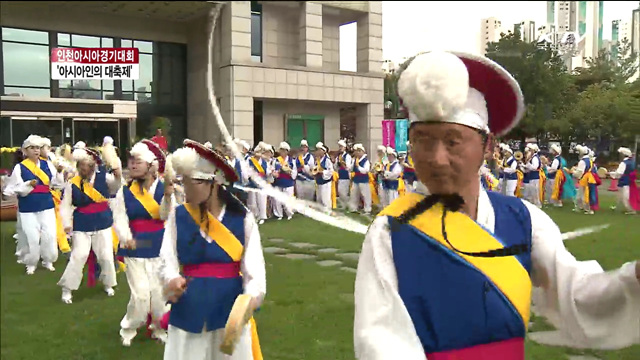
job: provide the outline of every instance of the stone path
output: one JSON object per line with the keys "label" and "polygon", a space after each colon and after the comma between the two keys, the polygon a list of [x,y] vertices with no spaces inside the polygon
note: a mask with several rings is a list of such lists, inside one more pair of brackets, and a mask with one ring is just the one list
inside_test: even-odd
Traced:
{"label": "stone path", "polygon": [[[272,239],[265,239],[263,251],[282,258],[286,258],[292,260],[315,260],[318,265],[322,267],[339,267],[339,269],[346,272],[355,273],[356,269],[347,264],[343,263],[343,260],[358,260],[360,253],[340,253],[341,249],[327,247],[327,249],[316,244],[304,242],[289,242],[283,239],[274,238]],[[305,250],[298,254],[295,249]],[[336,259],[329,259],[326,257],[333,257]],[[323,257],[318,258],[318,254]]]}

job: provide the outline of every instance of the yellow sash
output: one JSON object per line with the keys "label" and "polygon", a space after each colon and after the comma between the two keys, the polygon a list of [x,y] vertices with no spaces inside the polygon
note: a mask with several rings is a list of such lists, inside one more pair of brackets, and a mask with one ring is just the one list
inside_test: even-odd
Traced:
{"label": "yellow sash", "polygon": [[46,173],[39,167],[39,163],[37,164],[27,158],[20,163],[23,165],[31,172],[46,186],[48,186],[50,180]]}
{"label": "yellow sash", "polygon": [[[91,200],[97,203],[106,202],[107,200],[100,192],[96,190],[90,182],[85,182],[84,187],[84,194],[88,196]],[[71,183],[77,187],[78,189],[82,189],[81,184],[82,178],[78,175],[71,179]]]}
{"label": "yellow sash", "polygon": [[595,184],[596,182],[592,172],[591,171],[593,167],[593,163],[591,160],[589,167],[585,171],[582,177],[579,181],[579,186],[584,188],[583,203],[589,206],[590,202],[590,191],[589,184]]}
{"label": "yellow sash", "polygon": [[263,360],[263,357],[260,345],[257,329],[256,323],[254,318],[253,316],[250,320],[251,327],[252,331],[251,335],[252,355],[253,360]]}
{"label": "yellow sash", "polygon": [[[489,258],[469,256],[455,252],[454,254],[462,258],[490,279],[505,296],[519,313],[526,329],[529,323],[532,285],[529,274],[515,256]],[[459,249],[469,252],[484,252],[505,247],[492,234],[485,230],[469,217],[461,212],[448,212],[445,221],[448,239]],[[443,208],[439,203],[408,223],[447,249],[452,249],[443,238],[441,227]],[[397,217],[418,203],[425,196],[415,193],[411,193],[399,198],[379,214]]]}
{"label": "yellow sash", "polygon": [[522,198],[523,196],[523,188],[524,184],[523,181],[524,175],[522,171],[518,170],[516,171],[517,177],[517,184],[515,192],[515,196],[519,198]]}
{"label": "yellow sash", "polygon": [[256,169],[258,170],[259,174],[264,175],[266,175],[266,173],[262,166],[261,165],[259,161],[258,161],[253,157],[251,157],[251,160]]}
{"label": "yellow sash", "polygon": [[551,197],[553,200],[560,201],[562,200],[561,195],[561,190],[564,184],[565,177],[564,173],[561,168],[556,171],[556,175],[554,183],[553,190]]}
{"label": "yellow sash", "polygon": [[539,171],[539,201],[544,204],[544,200],[546,196],[546,184],[547,178],[543,170],[541,168]]}
{"label": "yellow sash", "polygon": [[[232,232],[210,213],[207,212],[208,221],[206,222],[201,222],[201,216],[200,209],[185,202],[184,206],[191,216],[196,224],[200,226],[201,230],[205,232],[212,239],[231,257],[234,262],[237,262],[241,260],[244,248],[241,242],[235,236]],[[208,230],[206,227],[207,222],[208,224]]]}
{"label": "yellow sash", "polygon": [[141,187],[137,181],[133,181],[129,188],[129,189],[134,196],[141,204],[152,218],[155,220],[160,219],[160,207],[152,195],[145,189]]}

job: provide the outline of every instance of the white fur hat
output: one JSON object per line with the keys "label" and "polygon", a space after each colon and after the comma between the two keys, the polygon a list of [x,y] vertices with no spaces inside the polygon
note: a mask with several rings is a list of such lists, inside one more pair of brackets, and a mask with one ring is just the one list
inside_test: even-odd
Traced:
{"label": "white fur hat", "polygon": [[397,154],[395,150],[396,149],[390,148],[392,147],[388,147],[386,148],[386,152],[388,155],[392,155],[397,156]]}
{"label": "white fur hat", "polygon": [[164,153],[157,144],[152,141],[147,139],[144,139],[134,145],[130,151],[129,154],[142,160],[153,165],[157,165],[159,173],[163,173],[166,166],[166,157]]}
{"label": "white fur hat", "polygon": [[513,150],[511,149],[509,145],[505,144],[500,144],[500,148],[504,151],[508,152],[512,154],[513,154]]}
{"label": "white fur hat", "polygon": [[72,156],[74,161],[79,162],[85,160],[90,160],[96,162],[96,164],[100,164],[101,162],[100,156],[98,152],[92,149],[88,148],[77,148],[73,150]]}
{"label": "white fur hat", "polygon": [[37,147],[41,147],[42,141],[39,135],[29,135],[24,141],[21,148],[25,149],[32,146]]}
{"label": "white fur hat", "polygon": [[275,151],[273,146],[269,144],[265,143],[264,145],[263,143],[263,151],[267,152],[273,152],[271,153],[275,154]]}
{"label": "white fur hat", "polygon": [[539,150],[539,148],[537,144],[533,143],[529,143],[525,148],[525,149],[529,149],[535,151],[533,152],[538,152]]}
{"label": "white fur hat", "polygon": [[551,145],[550,149],[556,153],[556,154],[560,155],[562,153],[562,149],[561,149],[560,145],[556,144],[552,144],[554,145]]}
{"label": "white fur hat", "polygon": [[78,141],[74,146],[73,148],[76,149],[81,149],[86,148],[86,143],[82,141]]}
{"label": "white fur hat", "polygon": [[175,173],[179,176],[187,176],[194,179],[205,180],[212,180],[224,185],[230,185],[238,180],[238,175],[222,156],[215,151],[206,147],[202,144],[185,138],[183,147],[177,150],[169,156],[167,163],[167,172]]}
{"label": "white fur hat", "polygon": [[627,157],[631,157],[632,155],[632,151],[628,148],[624,147],[620,147],[617,151],[621,154]]}
{"label": "white fur hat", "polygon": [[325,153],[329,151],[328,147],[327,146],[322,143],[324,142],[317,142],[315,146],[316,149],[322,149]]}
{"label": "white fur hat", "polygon": [[249,143],[248,142],[244,140],[240,140],[240,143],[243,148],[248,151],[252,148],[251,147]]}
{"label": "white fur hat", "polygon": [[585,146],[581,145],[576,145],[575,150],[581,155],[586,155],[588,154],[590,150]]}
{"label": "white fur hat", "polygon": [[348,147],[347,146],[347,144],[345,140],[344,139],[340,139],[342,140],[339,140],[337,144],[338,144],[338,146]]}
{"label": "white fur hat", "polygon": [[105,136],[103,139],[103,147],[106,144],[114,144],[114,139],[110,136]]}
{"label": "white fur hat", "polygon": [[354,151],[356,150],[360,150],[364,152],[366,152],[365,148],[364,147],[361,143],[358,143],[353,145],[353,149]]}
{"label": "white fur hat", "polygon": [[308,146],[308,142],[306,141],[308,140],[302,139],[300,143],[301,148],[303,146],[309,147]]}
{"label": "white fur hat", "polygon": [[377,151],[379,151],[386,152],[386,148],[387,150],[386,146],[382,145],[378,145],[380,146],[377,146]]}
{"label": "white fur hat", "polygon": [[279,149],[286,150],[286,151],[290,151],[290,149],[291,149],[289,144],[288,143],[283,141],[279,145]]}
{"label": "white fur hat", "polygon": [[525,110],[524,99],[518,83],[503,67],[486,57],[456,52],[433,51],[416,56],[405,70],[401,72],[398,84],[398,92],[403,105],[408,109],[410,122],[420,121],[456,123],[501,136],[509,132],[521,119]]}
{"label": "white fur hat", "polygon": [[41,142],[40,145],[42,147],[46,146],[51,147],[52,145],[51,140],[48,138],[44,137],[40,137]]}

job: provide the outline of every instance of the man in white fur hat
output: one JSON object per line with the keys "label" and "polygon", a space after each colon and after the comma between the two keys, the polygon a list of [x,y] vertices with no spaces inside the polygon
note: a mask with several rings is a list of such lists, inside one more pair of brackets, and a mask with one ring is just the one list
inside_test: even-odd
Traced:
{"label": "man in white fur hat", "polygon": [[500,179],[502,180],[501,191],[504,194],[508,196],[514,196],[517,188],[518,178],[517,176],[518,164],[513,154],[513,150],[506,144],[500,144],[501,149],[503,153],[504,160],[501,168]]}
{"label": "man in white fur hat", "polygon": [[625,147],[619,147],[618,152],[622,158],[622,160],[616,171],[609,173],[612,178],[618,179],[618,197],[617,206],[611,207],[614,211],[618,206],[625,211],[625,214],[634,215],[640,210],[640,197],[638,193],[638,189],[636,183],[637,176],[636,163],[631,150]]}
{"label": "man in white fur hat", "polygon": [[[235,144],[237,145],[243,155],[239,158],[236,157],[234,153],[230,151],[229,156],[228,162],[231,167],[235,170],[238,175],[238,181],[235,185],[244,187],[247,186],[249,179],[249,173],[247,160],[245,160],[245,156],[249,149],[248,143],[239,139],[234,139]],[[230,192],[235,196],[247,207],[248,201],[248,193],[235,187],[230,188]]]}
{"label": "man in white fur hat", "polygon": [[[277,189],[291,197],[294,197],[294,190],[295,180],[297,176],[297,169],[295,165],[295,160],[289,156],[290,146],[287,142],[281,142],[279,146],[279,156],[276,161],[274,169],[274,174],[275,180],[274,184]],[[287,220],[291,220],[293,213],[293,208],[274,199],[274,215],[279,220],[281,220],[286,213]]]}
{"label": "man in white fur hat", "polygon": [[121,169],[115,169],[112,173],[108,173],[97,151],[89,148],[76,148],[73,153],[73,157],[76,162],[78,174],[67,183],[60,211],[66,233],[73,231],[73,246],[69,262],[58,284],[62,289],[62,301],[67,304],[72,304],[72,292],[78,289],[83,277],[83,270],[92,249],[101,268],[101,279],[104,286],[104,290],[109,297],[115,294],[113,287],[117,285],[114,261],[112,228],[113,222],[113,214],[109,205],[110,196],[116,193],[122,184]]}
{"label": "man in white fur hat", "polygon": [[379,145],[376,150],[377,159],[376,162],[372,165],[371,170],[375,178],[376,182],[376,190],[378,194],[379,202],[379,207],[384,207],[388,202],[386,199],[386,192],[383,186],[383,182],[384,178],[383,175],[384,169],[388,163],[388,160],[386,152],[386,146],[382,145]]}
{"label": "man in white fur hat", "polygon": [[528,161],[525,165],[525,186],[527,189],[525,199],[542,209],[542,204],[540,200],[540,176],[541,162],[538,154],[539,148],[537,144],[531,143],[526,145],[525,151],[529,151],[530,155]]}
{"label": "man in white fur hat", "polygon": [[313,201],[315,193],[315,182],[311,172],[316,165],[314,157],[309,151],[308,141],[304,139],[300,143],[300,153],[296,160],[297,173],[296,184],[296,193],[298,198],[309,201]]}
{"label": "man in white fur hat", "polygon": [[356,359],[525,359],[524,345],[529,319],[533,287],[536,287],[536,314],[547,317],[562,333],[581,345],[602,348],[617,348],[640,343],[640,262],[629,262],[613,272],[606,272],[594,261],[580,262],[565,249],[560,230],[550,217],[529,202],[482,189],[478,173],[486,153],[491,152],[493,136],[504,136],[520,121],[526,109],[519,85],[508,72],[490,59],[476,55],[446,52],[431,52],[416,56],[399,76],[398,91],[411,121],[409,133],[419,183],[415,192],[398,198],[374,220],[365,238],[356,274],[354,335]]}
{"label": "man in white fur hat", "polygon": [[354,155],[353,172],[354,174],[350,197],[349,210],[354,213],[358,210],[360,202],[362,201],[364,205],[364,212],[366,215],[370,215],[372,208],[372,198],[369,175],[371,165],[363,145],[359,143],[353,146]]}
{"label": "man in white fur hat", "polygon": [[17,195],[18,201],[18,214],[21,230],[19,238],[19,251],[23,252],[18,256],[26,266],[26,273],[31,276],[35,271],[38,263],[42,258],[42,266],[51,271],[56,271],[52,264],[57,260],[58,254],[56,238],[56,218],[53,197],[50,189],[64,187],[64,181],[50,161],[40,159],[40,150],[43,145],[43,139],[36,135],[31,135],[22,143],[22,150],[26,159],[15,166],[3,191],[5,196],[12,196]]}
{"label": "man in white fur hat", "polygon": [[329,148],[321,142],[318,142],[315,147],[315,159],[317,163],[317,168],[318,172],[315,176],[316,184],[317,186],[316,201],[324,206],[326,210],[332,210],[332,191],[334,170],[332,162],[328,155],[329,151]]}
{"label": "man in white fur hat", "polygon": [[347,149],[347,145],[346,140],[342,139],[338,141],[339,153],[334,164],[334,168],[337,169],[338,175],[338,202],[340,207],[344,209],[348,206],[349,198],[349,193],[351,182],[351,170],[353,166],[352,158]]}
{"label": "man in white fur hat", "polygon": [[386,154],[389,162],[385,166],[384,170],[382,174],[383,179],[382,186],[385,193],[384,199],[385,203],[383,206],[385,207],[398,198],[399,179],[402,173],[402,168],[397,160],[397,155],[394,149],[390,147],[387,147]]}
{"label": "man in white fur hat", "polygon": [[579,184],[577,193],[574,211],[582,211],[588,215],[594,215],[594,210],[598,210],[599,206],[597,196],[597,187],[595,186],[594,173],[595,173],[593,160],[590,155],[591,150],[587,147],[582,145],[578,145],[574,148],[578,153],[579,157],[579,161],[573,175],[578,181]]}
{"label": "man in white fur hat", "polygon": [[546,196],[548,202],[554,206],[558,207],[562,207],[562,199],[553,200],[552,195],[555,186],[555,182],[558,171],[562,171],[562,163],[563,161],[561,156],[562,152],[560,145],[556,144],[552,144],[550,148],[551,152],[554,157],[551,163],[547,168]]}
{"label": "man in white fur hat", "polygon": [[[271,176],[271,169],[268,165],[267,161],[262,156],[266,149],[263,147],[264,143],[260,142],[253,151],[253,156],[249,158],[248,164],[253,170],[263,181],[267,181],[267,177]],[[248,206],[251,210],[258,221],[259,226],[263,224],[267,218],[267,201],[268,195],[261,192],[250,192],[248,195]],[[250,177],[248,187],[254,189],[258,189],[260,188],[256,182]]]}

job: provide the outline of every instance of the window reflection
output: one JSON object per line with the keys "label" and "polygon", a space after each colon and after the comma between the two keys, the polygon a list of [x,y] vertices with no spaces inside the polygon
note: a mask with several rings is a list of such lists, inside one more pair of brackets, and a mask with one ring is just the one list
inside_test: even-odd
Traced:
{"label": "window reflection", "polygon": [[135,100],[139,103],[152,103],[152,94],[150,93],[136,93],[135,96]]}
{"label": "window reflection", "polygon": [[25,86],[50,87],[50,65],[49,50],[48,46],[23,44],[5,42],[2,44],[3,56],[4,84],[10,86]]}
{"label": "window reflection", "polygon": [[15,41],[31,43],[48,45],[49,43],[48,33],[43,31],[25,30],[21,29],[2,27],[2,37],[3,41]]}
{"label": "window reflection", "polygon": [[14,87],[4,86],[4,95],[9,96],[15,96],[48,98],[51,97],[50,89],[46,88],[34,88]]}
{"label": "window reflection", "polygon": [[121,42],[121,47],[126,47],[128,48],[133,47],[133,42],[132,40],[122,39]]}
{"label": "window reflection", "polygon": [[108,90],[113,91],[114,89],[114,80],[102,80],[102,89],[104,90]]}
{"label": "window reflection", "polygon": [[134,47],[138,48],[140,53],[153,53],[153,44],[152,42],[144,41],[134,41]]}
{"label": "window reflection", "polygon": [[102,38],[102,47],[105,48],[113,48],[113,38]]}
{"label": "window reflection", "polygon": [[71,38],[70,34],[60,33],[58,33],[57,36],[57,45],[60,46],[71,46]]}
{"label": "window reflection", "polygon": [[72,46],[74,47],[97,48],[101,47],[100,46],[100,38],[98,37],[73,34],[74,35],[71,35]]}
{"label": "window reflection", "polygon": [[101,85],[100,80],[59,80],[59,97],[66,98],[96,99],[102,99]]}
{"label": "window reflection", "polygon": [[133,80],[121,80],[122,86],[122,91],[133,91]]}
{"label": "window reflection", "polygon": [[62,119],[58,120],[22,120],[12,119],[12,124],[13,144],[22,144],[23,141],[37,129],[38,135],[49,138],[54,146],[62,143]]}
{"label": "window reflection", "polygon": [[135,81],[136,91],[148,92],[152,91],[153,71],[153,55],[141,54],[139,56],[140,71],[139,69],[139,79]]}

